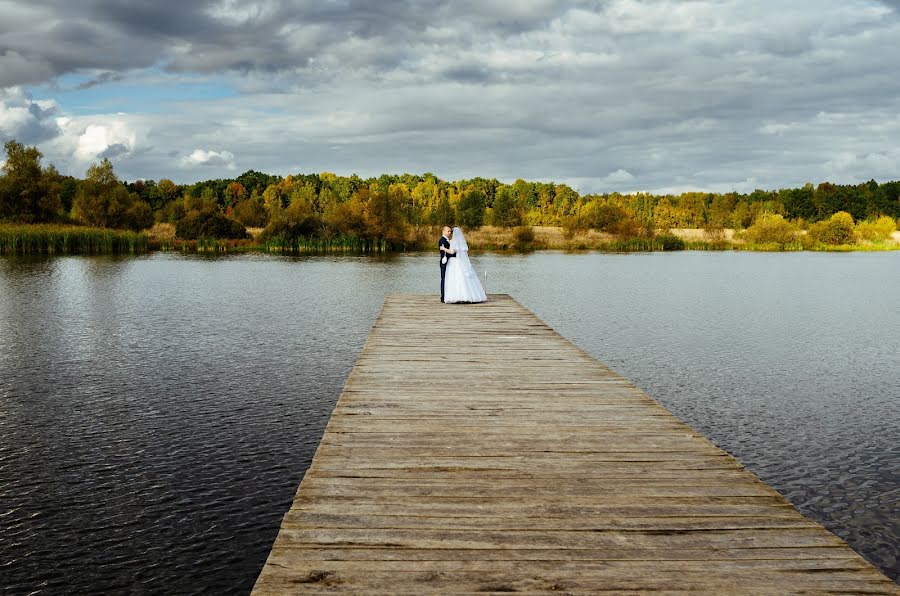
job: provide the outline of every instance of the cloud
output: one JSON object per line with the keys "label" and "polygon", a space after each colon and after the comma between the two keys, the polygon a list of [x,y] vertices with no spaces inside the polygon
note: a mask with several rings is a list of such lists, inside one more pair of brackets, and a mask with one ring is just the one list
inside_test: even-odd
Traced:
{"label": "cloud", "polygon": [[123,3],[118,0],[94,0],[88,3],[72,3],[67,0],[33,0],[27,9],[5,0],[0,3],[0,15],[10,23],[0,29],[8,54],[0,85],[27,84],[85,70],[127,71],[159,64],[178,72],[291,72],[302,78],[329,79],[335,65],[376,73],[387,73],[415,61],[423,44],[433,43],[440,30],[433,27],[437,23],[452,24],[453,40],[492,39],[537,29],[579,2],[548,0],[508,3],[495,0],[448,2],[429,0],[414,3],[406,0],[323,2],[312,0],[268,0],[246,1],[224,0],[203,3],[163,0],[149,4]]}
{"label": "cloud", "polygon": [[51,139],[61,133],[54,119],[59,110],[59,106],[53,100],[35,100],[20,87],[0,89],[0,141],[5,142],[11,139],[15,139],[26,144],[34,144]]}
{"label": "cloud", "polygon": [[[78,161],[87,162],[105,158],[121,157],[134,151],[137,145],[137,133],[133,130],[122,120],[113,120],[106,124],[89,124],[77,138],[74,156]],[[68,129],[72,129],[71,123]]]}
{"label": "cloud", "polygon": [[614,185],[625,185],[629,186],[635,180],[635,176],[626,170],[620,168],[603,178],[603,182]]}
{"label": "cloud", "polygon": [[[787,5],[773,0],[597,0],[321,1],[282,0],[128,3],[119,0],[0,2],[0,85],[47,82],[43,96],[57,99],[42,107],[33,99],[0,100],[5,110],[36,105],[41,111],[24,119],[39,128],[24,127],[18,110],[14,129],[39,143],[50,159],[81,175],[84,162],[110,156],[123,178],[183,176],[181,181],[232,175],[236,153],[247,167],[280,173],[324,170],[372,175],[387,171],[432,171],[445,177],[494,176],[510,181],[520,177],[568,182],[587,192],[672,188],[779,187],[834,176],[846,181],[889,175],[900,111],[900,54],[888,52],[900,35],[897,2],[798,0]],[[211,80],[235,90],[236,96],[209,98],[190,95],[185,79]],[[12,135],[14,118],[6,114],[0,132]]]}
{"label": "cloud", "polygon": [[789,132],[797,126],[792,123],[783,123],[773,122],[771,123],[767,123],[761,126],[758,130],[760,133],[768,135],[782,135]]}
{"label": "cloud", "polygon": [[900,170],[900,149],[891,149],[885,151],[865,152],[858,153],[850,151],[842,151],[837,153],[823,165],[823,172],[826,178],[841,179],[864,171],[870,173],[872,178],[897,178],[897,174]]}
{"label": "cloud", "polygon": [[663,66],[667,58],[697,50],[714,57],[761,52],[782,56],[797,56],[815,51],[830,26],[850,31],[855,27],[869,27],[897,4],[896,0],[877,4],[857,0],[845,3],[802,0],[787,7],[772,0],[753,2],[733,0],[532,0],[513,3],[499,0],[419,1],[400,0],[323,2],[312,0],[216,0],[203,3],[161,0],[150,5],[109,0],[74,3],[67,0],[33,0],[27,7],[9,0],[0,0],[0,35],[6,50],[0,57],[0,86],[48,81],[69,72],[104,71],[97,83],[127,71],[158,65],[176,72],[286,74],[298,85],[321,84],[358,76],[375,80],[393,80],[419,77],[481,82],[532,71],[544,73],[554,68],[601,66],[612,57],[634,52],[645,66]]}
{"label": "cloud", "polygon": [[118,73],[110,71],[101,72],[101,73],[86,81],[77,85],[77,89],[82,90],[109,83],[123,80],[126,76],[122,73]]}
{"label": "cloud", "polygon": [[57,74],[47,60],[42,57],[28,57],[16,51],[7,50],[0,54],[0,88],[17,86],[30,83],[35,83],[49,80]]}
{"label": "cloud", "polygon": [[235,166],[233,154],[227,151],[217,151],[197,149],[182,159],[182,165],[189,168],[194,167],[225,167],[232,170]]}

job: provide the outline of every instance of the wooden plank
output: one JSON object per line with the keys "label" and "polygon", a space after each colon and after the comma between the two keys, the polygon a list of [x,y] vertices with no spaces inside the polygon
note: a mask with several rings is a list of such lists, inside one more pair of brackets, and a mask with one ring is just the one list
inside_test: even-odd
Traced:
{"label": "wooden plank", "polygon": [[488,593],[492,592],[559,593],[594,593],[598,591],[636,591],[677,589],[698,592],[715,590],[719,593],[762,593],[746,589],[755,582],[791,586],[798,575],[804,576],[804,586],[817,592],[836,588],[846,591],[878,590],[880,583],[876,578],[860,578],[866,571],[857,563],[845,560],[805,560],[771,561],[723,561],[718,564],[725,573],[715,578],[709,578],[706,563],[701,561],[655,561],[652,570],[642,562],[622,561],[593,563],[585,562],[508,561],[501,567],[495,561],[385,562],[332,562],[325,571],[315,562],[290,561],[288,569],[271,588],[275,594],[282,590],[297,590],[298,583],[326,588],[323,593],[350,589],[379,593]]}
{"label": "wooden plank", "polygon": [[625,545],[607,549],[464,549],[366,548],[361,547],[345,548],[280,548],[272,552],[273,559],[286,566],[293,561],[402,561],[406,562],[427,561],[437,562],[452,561],[477,561],[481,562],[502,561],[524,562],[529,561],[583,561],[590,562],[623,561],[649,562],[654,561],[681,561],[802,560],[841,559],[860,565],[858,556],[841,545],[814,547],[802,547],[691,549],[680,548],[676,550],[637,548]]}
{"label": "wooden plank", "polygon": [[594,593],[725,594],[843,593],[900,594],[900,588],[824,528],[799,514],[784,498],[625,379],[577,348],[508,296],[492,294],[487,304],[442,306],[433,296],[390,295],[350,376],[254,589],[254,594],[335,594]]}

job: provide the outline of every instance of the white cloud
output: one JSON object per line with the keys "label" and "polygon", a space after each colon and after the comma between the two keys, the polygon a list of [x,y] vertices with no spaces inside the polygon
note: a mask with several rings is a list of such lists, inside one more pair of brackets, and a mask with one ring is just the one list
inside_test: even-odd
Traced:
{"label": "white cloud", "polygon": [[855,153],[848,151],[843,151],[836,154],[823,164],[823,172],[825,176],[834,179],[858,178],[861,173],[868,174],[863,178],[884,178],[889,177],[893,179],[900,178],[900,149],[892,149],[884,151]]}
{"label": "white cloud", "polygon": [[0,89],[0,142],[15,139],[26,144],[40,142],[54,137],[60,133],[54,118],[59,110],[59,105],[53,100],[35,100],[19,86],[5,89]]}
{"label": "white cloud", "polygon": [[277,3],[270,0],[266,1],[258,1],[251,3],[241,2],[238,0],[220,0],[208,7],[205,11],[208,15],[216,19],[235,25],[241,25],[251,21],[267,17],[275,13],[278,7]]}
{"label": "white cloud", "polygon": [[105,124],[88,124],[82,133],[78,136],[74,156],[78,161],[92,161],[97,159],[117,157],[133,153],[137,145],[137,133],[133,130],[122,120],[115,119]]}
{"label": "white cloud", "polygon": [[767,123],[758,129],[762,134],[773,135],[782,135],[796,128],[796,124],[790,123]]}
{"label": "white cloud", "polygon": [[192,153],[186,156],[182,160],[182,165],[189,168],[202,166],[223,167],[230,169],[235,169],[234,155],[230,152],[226,151],[215,151],[211,150],[195,149]]}
{"label": "white cloud", "polygon": [[728,4],[719,2],[689,1],[674,1],[644,2],[636,0],[614,0],[608,4],[603,12],[603,21],[606,28],[615,33],[630,34],[636,33],[695,32],[710,32],[723,28],[722,17],[730,16]]}
{"label": "white cloud", "polygon": [[635,180],[635,176],[626,170],[624,169],[618,169],[602,179],[603,182],[607,184],[629,184]]}

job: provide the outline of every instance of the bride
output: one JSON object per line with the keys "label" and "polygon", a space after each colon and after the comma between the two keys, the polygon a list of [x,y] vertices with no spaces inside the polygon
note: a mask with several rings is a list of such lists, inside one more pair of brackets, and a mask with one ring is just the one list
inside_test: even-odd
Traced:
{"label": "bride", "polygon": [[487,298],[476,272],[468,257],[468,247],[461,229],[457,226],[453,228],[450,247],[455,256],[448,260],[446,271],[445,286],[445,303],[468,303],[485,302]]}

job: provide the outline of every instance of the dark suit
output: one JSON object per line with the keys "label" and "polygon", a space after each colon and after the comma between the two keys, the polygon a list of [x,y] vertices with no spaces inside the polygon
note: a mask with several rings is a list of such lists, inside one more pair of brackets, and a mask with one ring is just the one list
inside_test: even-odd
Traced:
{"label": "dark suit", "polygon": [[444,303],[445,274],[446,270],[446,264],[443,257],[447,256],[447,262],[449,262],[449,258],[456,256],[454,255],[440,250],[441,247],[450,248],[450,242],[446,237],[442,236],[439,241],[440,268],[441,276],[440,288],[441,296],[441,302]]}

